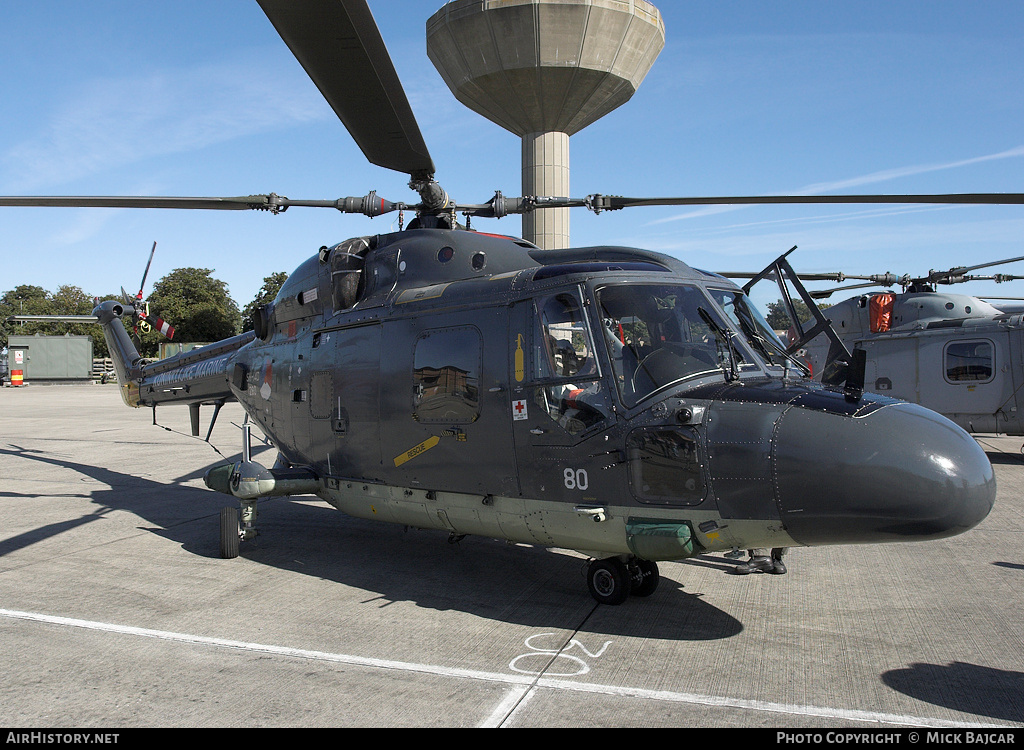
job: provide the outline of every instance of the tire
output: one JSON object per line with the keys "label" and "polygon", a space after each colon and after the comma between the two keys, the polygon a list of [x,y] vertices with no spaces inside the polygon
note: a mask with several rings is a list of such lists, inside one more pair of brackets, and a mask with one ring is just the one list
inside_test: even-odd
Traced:
{"label": "tire", "polygon": [[660,581],[660,575],[658,567],[656,563],[652,561],[638,559],[635,562],[631,584],[631,594],[634,596],[643,597],[650,596],[657,588]]}
{"label": "tire", "polygon": [[220,517],[220,554],[223,559],[238,558],[240,542],[238,508],[228,506],[221,509]]}
{"label": "tire", "polygon": [[598,603],[609,605],[619,605],[626,601],[630,595],[631,587],[631,578],[625,564],[617,558],[610,558],[594,561],[589,565],[587,573],[588,586],[591,594]]}

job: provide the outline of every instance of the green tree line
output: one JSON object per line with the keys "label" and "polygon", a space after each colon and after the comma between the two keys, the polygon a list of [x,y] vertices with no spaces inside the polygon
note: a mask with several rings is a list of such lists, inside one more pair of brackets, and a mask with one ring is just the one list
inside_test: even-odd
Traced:
{"label": "green tree line", "polygon": [[[274,299],[288,275],[279,271],[264,278],[264,283],[254,299],[241,311],[230,295],[225,283],[215,278],[210,269],[180,268],[172,271],[155,283],[147,298],[150,318],[160,317],[175,328],[173,341],[182,343],[218,341],[252,328],[250,317],[256,307]],[[9,335],[86,335],[92,337],[94,357],[109,356],[102,330],[97,323],[72,323],[52,321],[8,322],[9,317],[19,315],[90,315],[97,301],[123,298],[120,291],[103,295],[93,295],[74,285],[61,285],[54,293],[35,285],[21,285],[0,294],[0,348],[6,347]],[[163,337],[155,331],[140,332],[140,354],[147,357],[157,356]],[[132,321],[127,317],[124,324],[131,333]]]}
{"label": "green tree line", "polygon": [[[783,299],[767,304],[766,322],[775,330],[788,330],[792,324]],[[801,323],[807,323],[814,317],[805,303],[799,300],[793,300],[795,311]],[[829,303],[817,303],[819,308],[823,310],[831,306]]]}

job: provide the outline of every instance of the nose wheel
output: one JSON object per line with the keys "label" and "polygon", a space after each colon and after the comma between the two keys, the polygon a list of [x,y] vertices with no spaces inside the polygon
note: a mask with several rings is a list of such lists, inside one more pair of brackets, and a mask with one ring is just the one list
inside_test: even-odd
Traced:
{"label": "nose wheel", "polygon": [[227,506],[221,509],[220,518],[220,556],[225,559],[232,559],[238,557],[239,553],[240,539],[239,513],[236,507]]}
{"label": "nose wheel", "polygon": [[586,573],[590,593],[599,604],[618,605],[624,603],[631,595],[645,597],[653,594],[659,583],[660,577],[657,565],[653,561],[631,558],[625,561],[617,557],[591,561]]}
{"label": "nose wheel", "polygon": [[220,556],[225,559],[232,559],[238,557],[239,553],[240,542],[251,539],[259,534],[255,526],[257,514],[256,500],[241,502],[241,508],[229,506],[222,508],[220,515]]}

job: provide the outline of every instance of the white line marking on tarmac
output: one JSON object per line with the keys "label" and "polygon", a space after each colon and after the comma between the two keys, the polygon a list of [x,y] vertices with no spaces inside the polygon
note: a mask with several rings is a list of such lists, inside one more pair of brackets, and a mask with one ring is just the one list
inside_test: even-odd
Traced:
{"label": "white line marking on tarmac", "polygon": [[516,711],[536,693],[536,688],[518,686],[509,691],[488,717],[477,726],[481,728],[495,728],[499,727],[514,715]]}
{"label": "white line marking on tarmac", "polygon": [[471,679],[519,686],[507,694],[483,724],[492,726],[502,723],[506,713],[528,693],[532,697],[539,688],[726,708],[735,708],[801,716],[909,726],[961,728],[999,727],[1004,725],[961,722],[921,717],[813,706],[791,705],[744,699],[586,683],[569,680],[542,678],[380,659],[239,641],[12,610],[0,609],[0,617],[197,645],[227,648],[249,652],[376,668],[397,670],[448,677]]}

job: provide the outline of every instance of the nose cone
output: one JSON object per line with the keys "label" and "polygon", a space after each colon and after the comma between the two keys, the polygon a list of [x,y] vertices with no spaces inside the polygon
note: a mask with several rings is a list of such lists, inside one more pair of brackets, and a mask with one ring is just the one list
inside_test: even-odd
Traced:
{"label": "nose cone", "polygon": [[883,407],[857,418],[808,409],[790,409],[779,423],[774,448],[777,491],[782,519],[793,539],[807,545],[926,540],[953,536],[974,527],[988,515],[995,500],[996,486],[992,466],[976,441],[958,426],[934,412],[912,404],[900,403]]}

